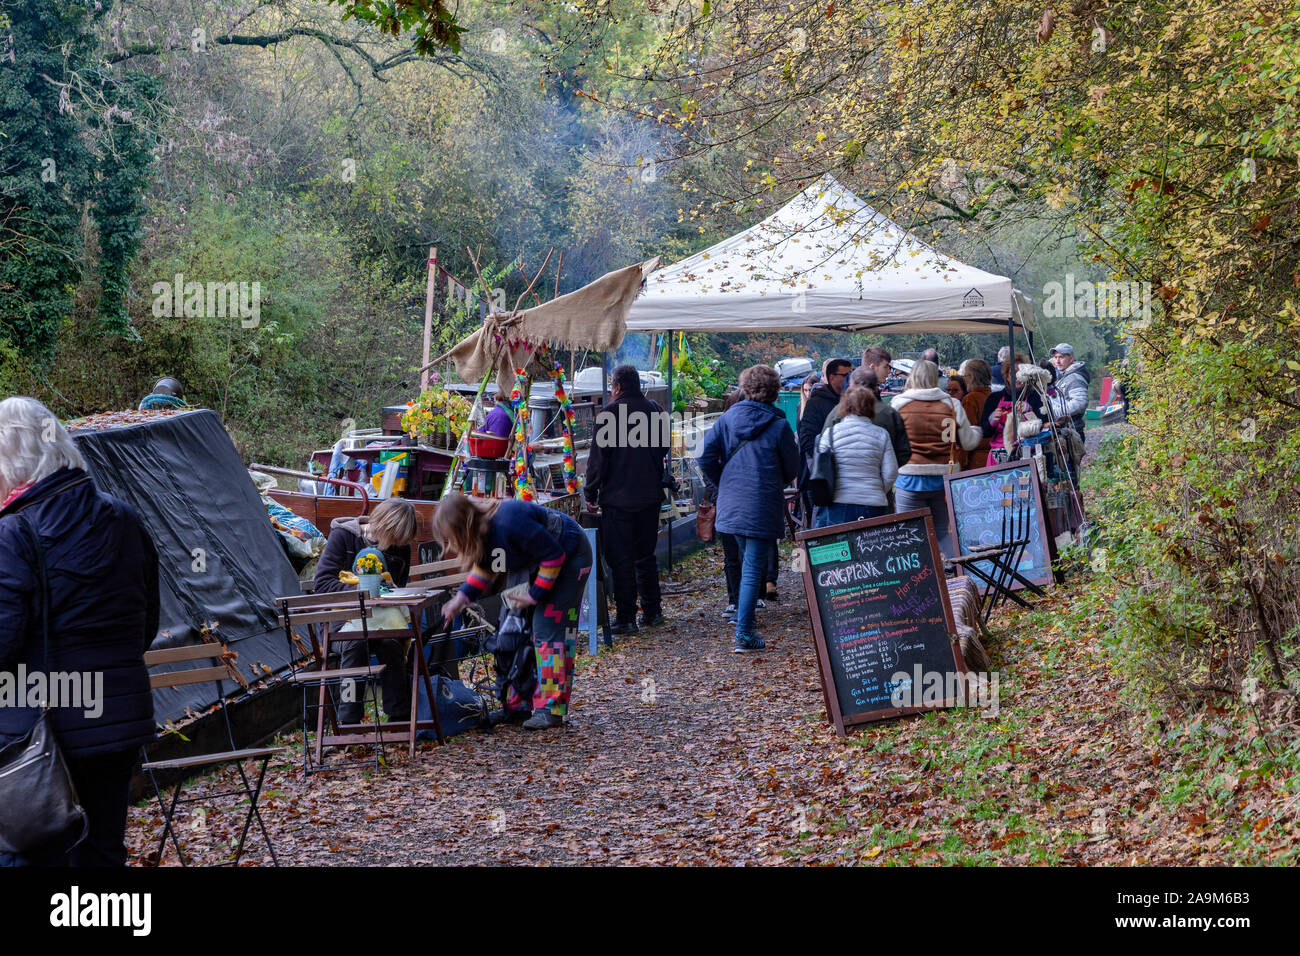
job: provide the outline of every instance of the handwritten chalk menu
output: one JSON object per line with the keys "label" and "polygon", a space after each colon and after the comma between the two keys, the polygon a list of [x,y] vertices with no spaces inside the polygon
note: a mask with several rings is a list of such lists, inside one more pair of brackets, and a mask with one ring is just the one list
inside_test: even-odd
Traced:
{"label": "handwritten chalk menu", "polygon": [[[1018,460],[946,476],[945,481],[952,535],[960,555],[971,554],[973,546],[1000,544],[1003,540],[1004,530],[1024,532],[1027,525],[1029,540],[1017,564],[1017,570],[1026,579],[1042,587],[1052,582],[1053,543],[1044,523],[1044,507],[1036,469],[1031,461]],[[993,575],[994,567],[989,561],[976,562],[988,574]],[[988,583],[973,575],[982,592],[988,589]],[[1011,586],[1013,590],[1025,586],[1016,580]],[[1024,520],[1019,516],[1022,504],[1026,505]]]}
{"label": "handwritten chalk menu", "polygon": [[913,696],[909,688],[922,682],[916,675],[946,675],[964,670],[954,639],[955,629],[931,515],[927,509],[803,532],[797,536],[806,549],[804,583],[815,637],[828,712],[839,734],[844,735],[846,726],[925,709],[920,692]]}

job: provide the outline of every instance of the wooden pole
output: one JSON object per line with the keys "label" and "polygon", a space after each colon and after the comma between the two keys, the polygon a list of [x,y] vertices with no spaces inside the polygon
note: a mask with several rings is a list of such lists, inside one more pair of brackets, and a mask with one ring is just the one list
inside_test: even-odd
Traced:
{"label": "wooden pole", "polygon": [[421,391],[427,390],[429,382],[429,376],[433,306],[436,291],[437,275],[437,248],[431,246],[427,263],[427,284],[423,342],[423,350],[421,380]]}

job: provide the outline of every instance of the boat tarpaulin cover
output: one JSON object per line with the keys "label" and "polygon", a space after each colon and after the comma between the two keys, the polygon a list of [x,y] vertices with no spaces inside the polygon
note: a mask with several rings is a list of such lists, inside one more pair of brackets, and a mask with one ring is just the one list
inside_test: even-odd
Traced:
{"label": "boat tarpaulin cover", "polygon": [[937,251],[870,206],[829,175],[824,177],[764,220],[742,232],[648,276],[644,294],[634,302],[626,323],[627,331],[788,332],[823,330],[853,330],[880,333],[1005,333],[1009,318],[1032,332],[1033,304],[1014,287],[1010,278],[990,274]]}
{"label": "boat tarpaulin cover", "polygon": [[[199,410],[100,431],[71,431],[98,489],[131,504],[143,521],[159,553],[160,631],[152,646],[156,649],[199,643],[202,626],[215,623],[215,636],[239,653],[235,665],[249,683],[268,676],[263,666],[277,671],[288,665],[288,650],[273,602],[276,597],[301,593],[300,583],[269,521],[266,508],[216,412]],[[160,723],[182,717],[187,706],[197,712],[216,701],[213,683],[155,689],[155,717]],[[236,681],[222,683],[227,695],[240,687]],[[178,668],[211,666],[204,659]]]}

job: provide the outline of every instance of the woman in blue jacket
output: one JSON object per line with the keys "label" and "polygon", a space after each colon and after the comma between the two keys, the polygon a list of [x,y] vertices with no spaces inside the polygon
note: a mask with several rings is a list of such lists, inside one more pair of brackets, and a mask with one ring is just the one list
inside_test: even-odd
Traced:
{"label": "woman in blue jacket", "polygon": [[[0,402],[0,672],[71,673],[90,677],[93,697],[77,703],[50,701],[52,726],[89,825],[86,839],[69,853],[66,846],[43,848],[18,857],[0,852],[0,865],[123,866],[127,858],[124,843],[129,783],[139,748],[154,738],[153,702],[143,655],[156,635],[159,621],[158,555],[135,512],[129,505],[95,489],[74,443],[52,413],[33,398],[13,397]],[[27,734],[38,719],[37,707],[4,706],[0,708],[0,747]],[[50,621],[42,622],[36,547],[43,551]],[[45,656],[43,632],[48,622],[49,658]]]}
{"label": "woman in blue jacket", "polygon": [[761,649],[765,646],[754,625],[755,609],[766,572],[770,547],[785,533],[784,489],[796,477],[799,457],[796,439],[784,414],[774,406],[781,385],[775,369],[766,365],[758,365],[742,371],[739,384],[745,398],[723,414],[706,436],[698,461],[701,471],[718,489],[715,529],[735,536],[741,550],[742,566],[733,651],[738,653]]}

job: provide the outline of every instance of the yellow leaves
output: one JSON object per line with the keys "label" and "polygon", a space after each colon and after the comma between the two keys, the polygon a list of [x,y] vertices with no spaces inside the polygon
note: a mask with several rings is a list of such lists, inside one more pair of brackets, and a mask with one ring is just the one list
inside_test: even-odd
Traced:
{"label": "yellow leaves", "polygon": [[1074,198],[1069,187],[1063,184],[1057,183],[1046,188],[1044,192],[1044,200],[1051,209],[1060,209],[1072,202]]}

